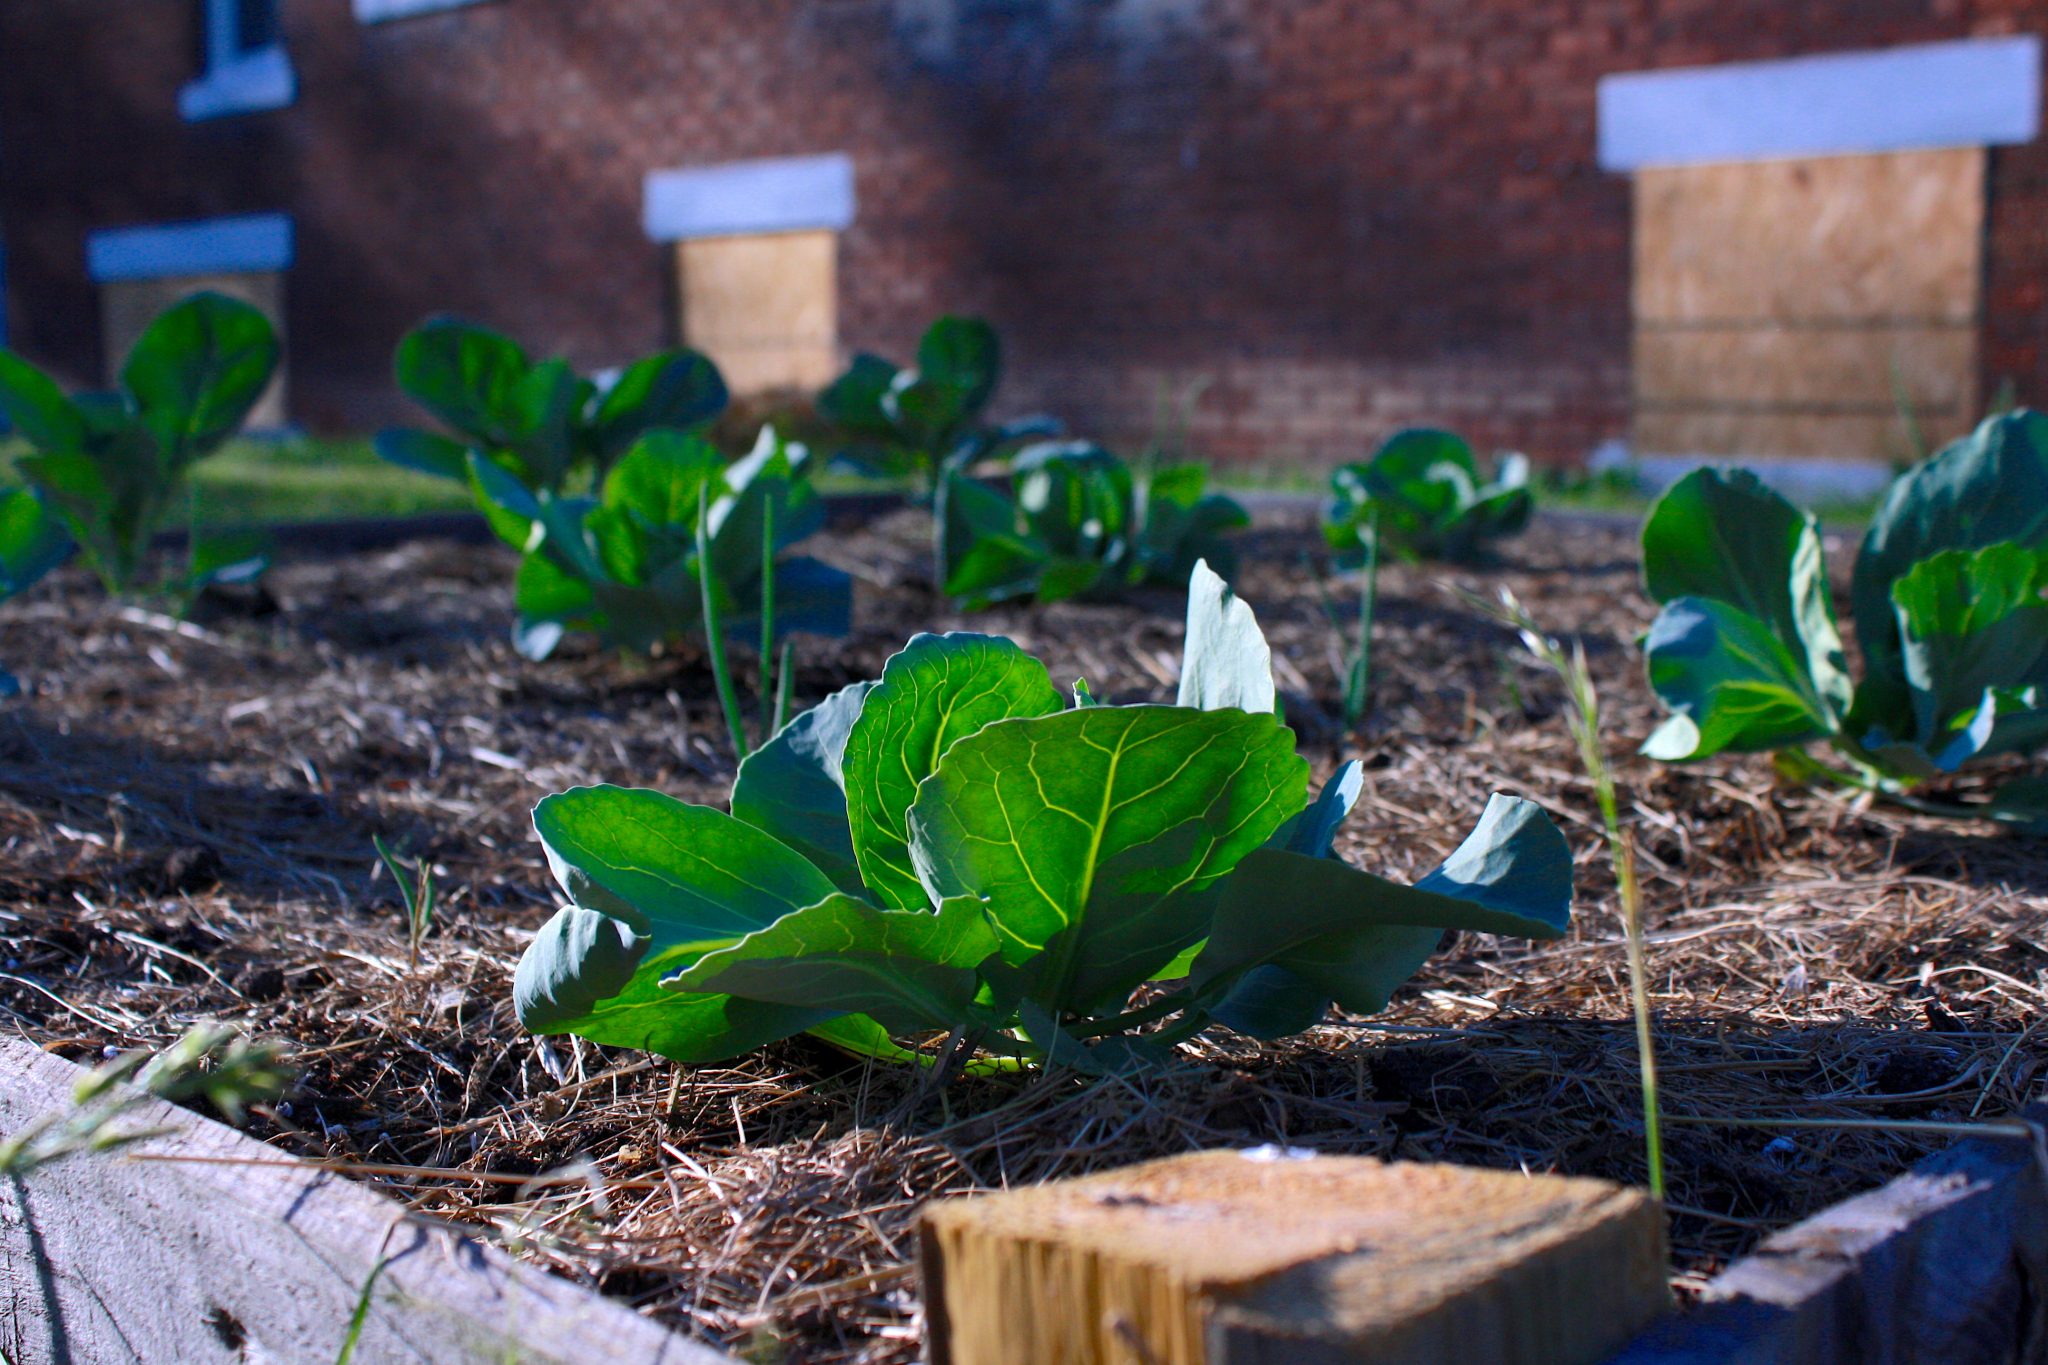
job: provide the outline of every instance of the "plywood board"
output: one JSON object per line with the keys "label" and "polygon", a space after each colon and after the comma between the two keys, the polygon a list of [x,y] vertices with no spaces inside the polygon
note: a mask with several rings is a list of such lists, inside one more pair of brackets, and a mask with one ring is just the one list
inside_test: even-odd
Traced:
{"label": "plywood board", "polygon": [[1979,314],[1985,204],[1983,148],[1927,151],[1645,169],[1635,180],[1635,312],[1638,320],[1759,322],[1872,318],[1971,323]]}
{"label": "plywood board", "polygon": [[924,1212],[920,1233],[930,1357],[940,1365],[1259,1365],[1365,1359],[1389,1365],[1485,1360],[1496,1365],[1592,1365],[1666,1307],[1661,1211],[1644,1194],[1597,1181],[1344,1157],[1287,1158],[1227,1151],[1187,1155],[1073,1180],[934,1204]]}
{"label": "plywood board", "polygon": [[[107,382],[114,383],[131,347],[157,315],[181,299],[198,292],[213,291],[255,306],[269,318],[283,343],[283,276],[279,271],[168,277],[111,281],[101,285],[101,339]],[[287,419],[285,362],[282,356],[274,379],[251,413],[246,427],[255,431],[274,430],[285,425]]]}
{"label": "plywood board", "polygon": [[1926,440],[1939,443],[1967,431],[1977,416],[1986,155],[1981,147],[1648,169],[1637,175],[1634,257],[1634,445],[1643,455],[1695,455],[1732,459],[1812,456],[1886,461],[1911,453],[1897,408],[1902,389]]}
{"label": "plywood board", "polygon": [[1975,400],[1976,330],[1970,326],[1930,327],[1865,326],[1761,327],[1726,326],[1674,329],[1638,324],[1633,359],[1637,397],[1644,400],[1722,401],[1740,405],[1788,403],[1863,407],[1880,415],[1897,407],[1895,380],[1921,417],[1968,423]]}
{"label": "plywood board", "polygon": [[1633,445],[1641,455],[1700,457],[1717,460],[1805,458],[1890,463],[1915,457],[1901,421],[1894,415],[1785,411],[1746,411],[1725,407],[1667,409],[1639,403],[1635,414]]}
{"label": "plywood board", "polygon": [[718,364],[733,392],[749,396],[787,389],[813,390],[830,381],[837,372],[837,236],[833,231],[819,230],[698,238],[677,243],[681,332],[686,344],[705,352]]}

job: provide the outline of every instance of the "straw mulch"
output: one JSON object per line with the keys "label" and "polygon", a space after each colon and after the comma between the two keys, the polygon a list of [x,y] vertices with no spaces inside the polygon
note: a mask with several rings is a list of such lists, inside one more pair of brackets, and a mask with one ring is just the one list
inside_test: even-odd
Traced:
{"label": "straw mulch", "polygon": [[[168,1041],[193,1019],[230,1019],[294,1045],[304,1077],[290,1098],[247,1122],[281,1149],[334,1161],[420,1168],[376,1179],[426,1213],[469,1220],[667,1321],[765,1360],[908,1361],[918,1349],[911,1220],[928,1196],[1043,1179],[1190,1149],[1274,1142],[1325,1150],[1643,1180],[1641,1108],[1613,886],[1552,681],[1449,589],[1511,586],[1554,631],[1583,636],[1607,706],[1610,745],[1625,756],[1656,721],[1631,642],[1648,620],[1627,532],[1542,524],[1490,572],[1395,566],[1383,581],[1366,790],[1343,847],[1362,866],[1413,878],[1452,848],[1492,790],[1528,795],[1553,810],[1581,857],[1575,932],[1555,944],[1456,938],[1380,1018],[1340,1020],[1276,1046],[1218,1033],[1187,1046],[1180,1066],[1134,1078],[965,1081],[941,1089],[798,1040],[719,1067],[694,1068],[521,1033],[506,1004],[511,965],[553,900],[526,814],[545,791],[608,780],[720,801],[732,771],[711,687],[696,658],[627,662],[583,648],[533,667],[507,647],[509,556],[429,544],[340,562],[293,562],[273,576],[276,600],[179,623],[107,604],[73,571],[0,613],[0,655],[33,689],[0,715],[0,1024],[75,1059]],[[2048,844],[1775,785],[1767,760],[1741,758],[1678,771],[1623,757],[1624,807],[1644,861],[1667,1130],[1675,1283],[1692,1286],[1767,1232],[1891,1176],[1945,1137],[1854,1128],[1741,1128],[1683,1119],[1966,1119],[2013,1113],[2036,1091],[2048,1048],[2037,1026],[2048,980]],[[1167,697],[1178,658],[1179,595],[959,618],[934,601],[915,513],[822,546],[863,580],[855,637],[803,645],[801,698],[871,675],[912,630],[963,627],[1005,634],[1113,701]],[[1250,539],[1242,588],[1275,642],[1289,719],[1324,772],[1336,761],[1339,638],[1307,524],[1272,524]],[[415,967],[389,879],[371,875],[373,832],[436,862],[445,903]]]}

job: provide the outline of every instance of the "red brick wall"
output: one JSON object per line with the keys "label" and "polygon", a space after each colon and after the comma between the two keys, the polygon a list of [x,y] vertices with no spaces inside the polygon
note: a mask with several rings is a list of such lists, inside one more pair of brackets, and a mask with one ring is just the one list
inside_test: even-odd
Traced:
{"label": "red brick wall", "polygon": [[[302,91],[292,109],[186,126],[175,115],[176,88],[192,73],[189,0],[0,0],[0,207],[15,345],[82,376],[97,369],[96,315],[81,258],[91,227],[277,208],[295,214],[300,256],[286,287],[298,416],[319,426],[359,428],[403,413],[387,379],[391,344],[422,313],[456,310],[590,365],[614,363],[671,336],[669,258],[639,230],[641,176],[649,169],[758,156],[843,150],[855,157],[860,214],[842,243],[842,335],[848,345],[904,353],[923,319],[942,309],[987,311],[1012,345],[1008,407],[1056,410],[1082,430],[1136,439],[1149,434],[1162,390],[1206,379],[1192,427],[1198,446],[1220,457],[1326,462],[1356,454],[1397,424],[1439,421],[1546,458],[1573,458],[1627,425],[1628,183],[1594,166],[1595,83],[1606,72],[2048,28],[2047,0],[1037,0],[499,0],[438,15],[364,27],[343,0],[284,0],[284,26]],[[2023,395],[2048,400],[2048,152],[2038,145],[1993,154],[1986,386],[2012,375]]]}

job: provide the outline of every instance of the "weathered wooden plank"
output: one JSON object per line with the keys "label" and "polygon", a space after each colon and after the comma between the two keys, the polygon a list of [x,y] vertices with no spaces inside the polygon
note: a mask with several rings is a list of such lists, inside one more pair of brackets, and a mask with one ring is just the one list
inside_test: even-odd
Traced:
{"label": "weathered wooden plank", "polygon": [[[1715,1280],[1698,1307],[1658,1322],[1614,1358],[1609,1365],[2011,1365],[2048,1360],[2048,1187],[2035,1143],[1971,1139],[1933,1156],[1881,1189],[1844,1201],[1770,1239]],[[2048,1108],[2028,1113],[2037,1123],[2048,1118]]]}
{"label": "weathered wooden plank", "polygon": [[[123,1122],[175,1129],[135,1150],[230,1161],[133,1161],[119,1155],[74,1157],[0,1186],[0,1350],[16,1365],[332,1361],[344,1340],[352,1313],[380,1255],[388,1258],[375,1283],[356,1362],[586,1362],[601,1359],[681,1365],[718,1365],[729,1360],[575,1284],[513,1261],[495,1247],[408,1219],[400,1205],[355,1182],[304,1163],[249,1165],[232,1158],[277,1163],[281,1153],[219,1124],[166,1104],[148,1102]],[[0,1040],[0,1135],[68,1103],[80,1069],[17,1040]]]}
{"label": "weathered wooden plank", "polygon": [[1602,1182],[1342,1157],[1255,1160],[1244,1153],[1210,1151],[1032,1188],[937,1203],[924,1212],[920,1237],[931,1359],[939,1365],[1257,1365],[1369,1360],[1385,1365],[1483,1360],[1498,1365],[1560,1365],[1597,1360],[1667,1306],[1660,1212],[1644,1195]]}

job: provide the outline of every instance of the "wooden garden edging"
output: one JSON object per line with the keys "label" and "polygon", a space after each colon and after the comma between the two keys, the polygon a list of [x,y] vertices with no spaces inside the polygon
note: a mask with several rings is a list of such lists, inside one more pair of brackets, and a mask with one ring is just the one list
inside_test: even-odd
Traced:
{"label": "wooden garden edging", "polygon": [[[1294,1161],[1217,1151],[1029,1189],[937,1202],[927,1210],[922,1238],[933,1359],[942,1365],[1060,1358],[1064,1365],[1258,1365],[1482,1359],[1526,1365],[2022,1365],[2048,1361],[2048,1179],[2038,1126],[2026,1137],[1966,1139],[1893,1181],[1774,1236],[1712,1283],[1701,1305],[1635,1331],[1662,1307],[1662,1255],[1654,1210],[1640,1193],[1600,1182],[1331,1157]],[[0,1351],[10,1363],[333,1361],[366,1284],[372,1292],[355,1362],[633,1361],[669,1365],[732,1365],[731,1358],[466,1235],[416,1217],[373,1189],[169,1104],[142,1102],[119,1122],[171,1131],[129,1150],[164,1160],[81,1154],[0,1185]],[[82,1069],[18,1040],[0,1039],[0,1136],[68,1105]]]}
{"label": "wooden garden edging", "polygon": [[1774,1236],[1711,1282],[1699,1308],[1656,1325],[1607,1365],[2021,1365],[2048,1361],[2048,1153],[2042,1137],[2048,1106],[2036,1105],[2025,1113],[2033,1139],[1967,1139],[1926,1159],[1882,1188],[1845,1200]]}
{"label": "wooden garden edging", "polygon": [[[138,1105],[118,1121],[123,1127],[174,1129],[131,1150],[205,1160],[131,1160],[119,1155],[77,1155],[0,1185],[0,1350],[13,1365],[109,1365],[115,1363],[333,1362],[366,1284],[371,1284],[370,1305],[353,1359],[359,1365],[387,1362],[649,1362],[661,1365],[732,1365],[728,1356],[672,1333],[599,1295],[462,1235],[409,1218],[401,1206],[361,1183],[317,1168],[191,1112],[154,1101]],[[18,1040],[0,1039],[0,1135],[68,1106],[81,1069]]]}

